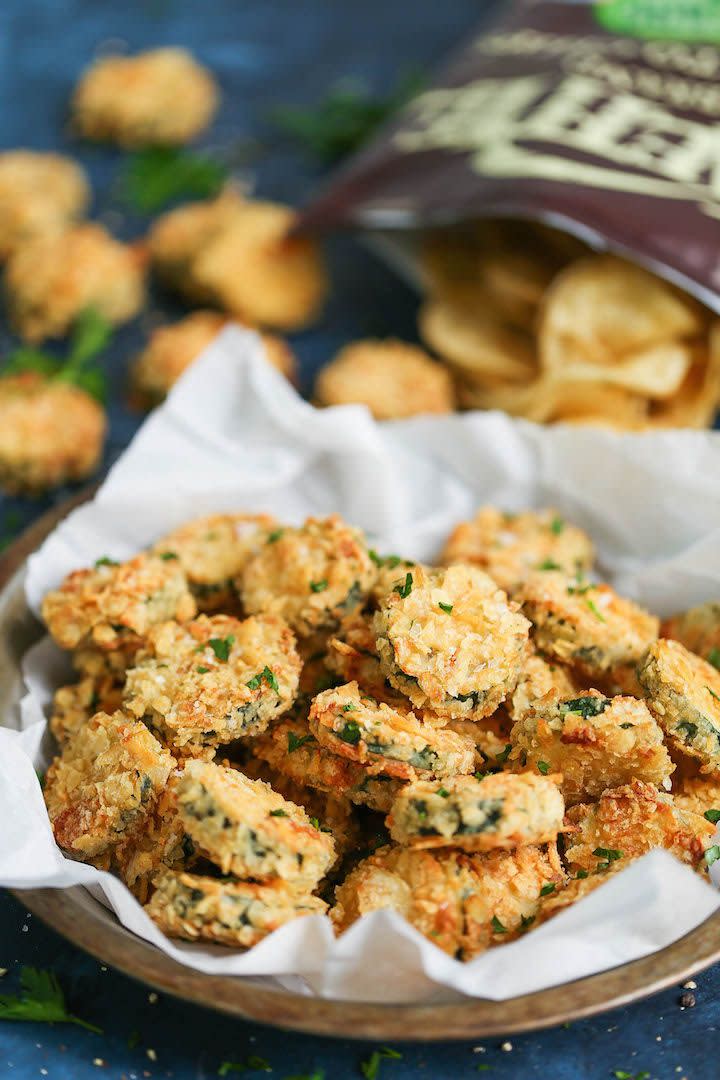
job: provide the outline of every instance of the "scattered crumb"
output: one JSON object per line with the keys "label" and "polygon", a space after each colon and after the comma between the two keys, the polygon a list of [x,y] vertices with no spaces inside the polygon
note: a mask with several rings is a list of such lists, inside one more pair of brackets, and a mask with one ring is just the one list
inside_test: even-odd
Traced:
{"label": "scattered crumb", "polygon": [[148,999],[149,1003],[154,1004],[158,1001],[158,995],[156,992],[152,992],[148,995]]}
{"label": "scattered crumb", "polygon": [[683,984],[683,989],[689,990],[693,990],[697,989],[697,983],[693,980],[689,980]]}
{"label": "scattered crumb", "polygon": [[501,1043],[500,1049],[505,1052],[511,1052],[513,1048],[512,1043],[508,1041]]}
{"label": "scattered crumb", "polygon": [[155,1050],[151,1048],[147,1048],[146,1053],[147,1057],[153,1062],[157,1060],[157,1055]]}

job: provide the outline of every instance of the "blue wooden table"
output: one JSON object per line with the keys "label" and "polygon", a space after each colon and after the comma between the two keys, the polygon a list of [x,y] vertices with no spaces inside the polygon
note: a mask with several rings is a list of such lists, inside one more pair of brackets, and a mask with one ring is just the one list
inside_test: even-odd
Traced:
{"label": "blue wooden table", "polygon": [[[251,166],[260,195],[300,203],[322,174],[291,142],[277,135],[268,119],[275,105],[316,102],[338,77],[356,77],[381,94],[393,87],[398,71],[431,66],[495,5],[474,0],[362,0],[161,0],[119,4],[104,0],[4,0],[0,8],[0,147],[56,148],[77,154],[89,170],[97,193],[93,212],[123,237],[141,236],[148,220],[129,214],[114,192],[121,156],[113,151],[74,146],[66,130],[66,102],[76,74],[100,46],[119,39],[133,49],[165,44],[188,45],[217,72],[224,95],[223,107],[205,145],[255,147]],[[0,1077],[79,1080],[102,1075],[114,1078],[210,1078],[227,1062],[269,1066],[226,1075],[277,1078],[324,1075],[325,1080],[359,1077],[374,1047],[345,1040],[314,1039],[238,1022],[149,992],[147,988],[99,965],[33,919],[8,894],[0,894],[0,992],[14,991],[22,964],[55,971],[76,1013],[104,1030],[101,1036],[67,1025],[0,1023]],[[680,986],[639,1005],[592,1020],[530,1036],[432,1047],[401,1045],[402,1058],[382,1061],[380,1076],[389,1080],[462,1080],[475,1076],[569,1080],[648,1076],[655,1080],[716,1080],[720,1075],[720,1052],[715,1038],[720,1014],[720,969],[697,978],[696,1007],[680,1007]],[[301,360],[303,389],[308,390],[317,367],[348,339],[370,335],[414,336],[415,297],[350,239],[340,237],[329,245],[334,294],[321,325],[292,341]],[[127,362],[145,338],[140,321],[118,332],[107,360],[112,396],[107,466],[129,441],[142,418],[125,404]],[[0,544],[69,493],[62,490],[43,500],[0,500]],[[152,308],[176,315],[163,298],[155,297]],[[0,322],[0,349],[12,341]]]}

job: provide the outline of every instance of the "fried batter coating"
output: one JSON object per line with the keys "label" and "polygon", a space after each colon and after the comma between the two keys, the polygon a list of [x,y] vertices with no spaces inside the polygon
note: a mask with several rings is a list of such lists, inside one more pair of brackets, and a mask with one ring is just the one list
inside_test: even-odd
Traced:
{"label": "fried batter coating", "polygon": [[107,652],[131,645],[147,635],[151,627],[170,619],[185,620],[195,615],[195,603],[189,591],[185,576],[177,560],[164,560],[151,555],[141,554],[124,563],[116,563],[108,559],[100,559],[93,568],[73,571],[64,580],[59,588],[48,593],[42,602],[42,616],[52,637],[61,648],[70,649],[92,645]]}
{"label": "fried batter coating", "polygon": [[720,602],[709,602],[697,606],[664,621],[661,628],[661,637],[677,640],[690,651],[707,660],[716,667],[720,666]]}
{"label": "fried batter coating", "polygon": [[493,713],[515,686],[526,654],[529,624],[485,573],[469,566],[454,566],[444,570],[426,572],[421,569],[407,572],[404,583],[388,596],[374,617],[374,627],[381,664],[391,684],[409,697],[416,707],[431,709],[444,717],[478,719]]}
{"label": "fried batter coating", "polygon": [[509,712],[514,721],[518,720],[548,694],[555,693],[562,699],[576,697],[583,689],[582,685],[574,678],[570,669],[552,660],[547,659],[538,653],[532,653],[527,657],[515,689],[509,699]]}
{"label": "fried batter coating", "polygon": [[325,663],[328,669],[337,675],[340,683],[357,682],[361,690],[377,700],[390,705],[399,705],[406,711],[409,703],[401,694],[390,686],[381,667],[372,622],[372,614],[356,611],[342,618],[336,633],[329,640]]}
{"label": "fried batter coating", "polygon": [[185,871],[191,869],[199,859],[191,837],[185,831],[177,809],[177,785],[178,773],[174,772],[149,814],[118,844],[113,853],[113,868],[118,874],[140,903],[146,903],[153,889],[156,877],[165,870]]}
{"label": "fried batter coating", "polygon": [[9,316],[17,333],[25,340],[33,343],[65,335],[81,312],[92,306],[113,325],[125,323],[136,315],[144,303],[144,255],[138,247],[126,245],[117,240],[100,224],[84,223],[68,228],[60,233],[41,236],[22,245],[8,260],[5,279]]}
{"label": "fried batter coating", "polygon": [[212,763],[193,761],[187,763],[178,781],[177,795],[179,813],[185,829],[195,844],[227,873],[256,880],[280,879],[301,888],[313,889],[336,859],[332,834],[315,826],[302,807],[286,800],[263,781],[251,779],[239,771]]}
{"label": "fried batter coating", "polygon": [[335,754],[319,744],[309,729],[307,721],[298,718],[284,717],[265,734],[253,739],[252,748],[253,754],[267,763],[290,781],[299,785],[305,785],[323,792],[347,798],[353,803],[384,813],[388,812],[403,782],[389,776],[372,774],[364,765],[347,757]]}
{"label": "fried batter coating", "polygon": [[669,779],[674,767],[663,741],[662,731],[643,701],[628,697],[607,698],[594,689],[577,698],[561,699],[552,693],[538,702],[515,723],[509,737],[513,747],[510,758],[515,768],[562,774],[561,789],[568,805],[599,797],[605,789],[622,785],[636,778],[659,787],[670,787]]}
{"label": "fried batter coating", "polygon": [[89,185],[83,169],[71,158],[51,153],[40,153],[28,150],[14,150],[0,153],[0,259],[5,259],[20,246],[41,236],[58,233],[84,214],[89,201]]}
{"label": "fried batter coating", "polygon": [[134,56],[105,56],[97,60],[84,72],[75,89],[72,101],[73,124],[80,136],[93,140],[114,142],[125,148],[186,144],[208,126],[217,108],[219,97],[218,88],[210,72],[196,61],[187,50],[175,47],[144,51]]}
{"label": "fried batter coating", "polygon": [[402,712],[361,693],[356,682],[320,693],[312,702],[309,718],[310,730],[320,743],[334,753],[365,765],[371,774],[383,774],[402,780],[412,780],[423,774],[444,777],[473,771],[475,758],[473,744],[467,739],[446,728],[422,722],[411,712]]}
{"label": "fried batter coating", "polygon": [[562,570],[569,576],[583,573],[591,568],[594,558],[593,543],[585,532],[565,521],[553,508],[512,514],[487,506],[480,509],[472,520],[457,525],[446,542],[440,561],[448,565],[464,563],[480,567],[495,580],[498,586],[512,595],[522,583],[530,570]]}
{"label": "fried batter coating", "polygon": [[[151,334],[147,344],[132,366],[131,375],[134,402],[145,408],[151,408],[160,403],[185,371],[214,339],[228,321],[226,316],[216,311],[194,311],[176,323],[156,328]],[[295,378],[296,359],[287,342],[274,334],[261,334],[266,357],[269,363],[291,380]]]}
{"label": "fried batter coating", "polygon": [[700,761],[702,773],[720,776],[720,672],[711,664],[692,653],[675,640],[660,639],[651,645],[638,668],[638,678],[646,693],[649,706],[672,745],[686,755]]}
{"label": "fried batter coating", "polygon": [[600,677],[619,665],[637,663],[658,633],[659,620],[634,603],[617,595],[609,585],[591,583],[569,578],[558,572],[548,571],[529,574],[517,594],[524,612],[534,626],[534,642],[539,650],[566,663],[574,664],[587,677]]}
{"label": "fried batter coating", "polygon": [[262,884],[244,881],[222,880],[191,874],[168,871],[157,880],[155,892],[145,910],[161,929],[170,936],[192,941],[200,940],[235,946],[251,947],[275,930],[298,917],[326,913],[327,905],[318,897],[300,894],[281,881]]}
{"label": "fried batter coating", "polygon": [[287,527],[270,531],[246,563],[238,584],[245,610],[251,613],[271,612],[284,618],[301,637],[323,628],[334,629],[343,616],[361,607],[375,578],[375,568],[369,556],[363,534],[345,523],[338,514],[324,519],[310,518],[299,528]]}
{"label": "fried batter coating", "polygon": [[112,713],[119,709],[122,701],[122,686],[113,678],[96,679],[91,677],[86,677],[75,683],[60,687],[53,696],[52,711],[49,722],[50,731],[61,745],[67,742],[97,712]]}
{"label": "fried batter coating", "polygon": [[376,419],[395,419],[422,414],[452,412],[456,406],[452,378],[447,368],[439,364],[422,348],[395,339],[377,340],[368,339],[354,342],[340,350],[320,372],[315,383],[315,397],[321,405],[329,406],[358,403],[366,405]]}
{"label": "fried batter coating", "polygon": [[45,800],[57,844],[85,862],[101,854],[121,841],[149,810],[166,783],[174,764],[173,760],[144,725],[119,712],[113,714],[97,713],[69,741],[47,771],[44,788]]}
{"label": "fried batter coating", "polygon": [[558,779],[525,773],[521,775],[500,773],[477,779],[472,776],[459,776],[440,781],[417,781],[404,787],[394,802],[386,822],[393,840],[402,845],[425,848],[450,846],[476,852],[515,848],[524,844],[540,844],[555,840],[563,825],[564,801],[557,784]]}
{"label": "fried batter coating", "polygon": [[37,372],[0,376],[0,485],[6,492],[36,494],[68,482],[86,478],[97,469],[101,457],[107,429],[107,417],[101,405],[85,391],[67,382],[45,376]]}
{"label": "fried batter coating", "polygon": [[628,784],[605,791],[597,803],[572,806],[566,816],[566,824],[577,830],[567,839],[565,860],[571,873],[582,871],[592,872],[609,862],[636,858],[656,847],[664,847],[682,861],[697,869],[705,869],[704,852],[710,845],[716,827],[702,817],[678,807],[671,796],[640,780],[635,780]]}
{"label": "fried batter coating", "polygon": [[432,567],[393,555],[381,557],[375,551],[370,551],[370,555],[377,568],[377,576],[370,592],[370,603],[373,608],[380,606],[387,596],[394,591],[396,587],[404,584],[408,570],[414,573],[418,568],[427,573],[431,573]]}
{"label": "fried batter coating", "polygon": [[166,622],[149,633],[146,652],[127,674],[125,693],[126,707],[130,713],[156,727],[171,745],[182,749],[193,743],[204,744],[228,743],[241,736],[260,732],[291,706],[297,692],[300,664],[293,636],[286,624],[273,616],[255,617],[242,620],[223,615],[201,616],[187,623]]}
{"label": "fried batter coating", "polygon": [[616,874],[621,872],[629,866],[633,859],[623,857],[621,860],[602,864],[602,868],[571,879],[562,887],[555,889],[542,899],[537,914],[535,925],[540,925],[567,908],[572,906],[604,884]]}
{"label": "fried batter coating", "polygon": [[531,922],[538,909],[541,889],[549,884],[561,885],[565,878],[553,844],[543,848],[527,845],[514,851],[498,851],[471,855],[450,850],[432,851],[388,846],[379,850],[359,864],[336,890],[336,902],[330,913],[337,932],[342,933],[361,916],[377,910],[390,909],[404,916],[416,929],[449,955],[467,961],[494,944],[499,944]]}
{"label": "fried batter coating", "polygon": [[[448,729],[471,741],[475,749],[475,769],[477,773],[497,772],[509,769],[508,757],[512,748],[509,739],[512,723],[504,708],[500,707],[491,717],[486,717],[479,721],[465,720],[451,720],[446,725]],[[430,714],[422,714],[426,717]]]}
{"label": "fried batter coating", "polygon": [[174,530],[155,543],[152,552],[166,560],[176,557],[185,574],[199,611],[206,612],[234,610],[238,605],[238,597],[234,580],[244,567],[262,532],[271,529],[275,523],[274,518],[266,514],[227,513],[193,519]]}
{"label": "fried batter coating", "polygon": [[716,814],[720,814],[720,777],[710,777],[697,776],[693,777],[683,777],[678,784],[677,790],[673,792],[674,801],[677,808],[683,811],[688,811],[703,816],[709,811],[711,816],[707,819],[712,821]]}
{"label": "fried batter coating", "polygon": [[188,301],[205,303],[213,299],[210,289],[199,282],[193,272],[198,253],[209,244],[214,237],[223,233],[240,213],[245,201],[241,194],[231,187],[227,187],[216,198],[205,201],[196,201],[184,204],[158,217],[153,224],[147,238],[147,243],[153,268],[166,286],[181,293]]}

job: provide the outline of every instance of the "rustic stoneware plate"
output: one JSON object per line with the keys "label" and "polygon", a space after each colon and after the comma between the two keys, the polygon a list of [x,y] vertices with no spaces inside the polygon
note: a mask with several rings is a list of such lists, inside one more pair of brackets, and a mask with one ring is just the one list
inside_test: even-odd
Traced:
{"label": "rustic stoneware plate", "polygon": [[[534,1030],[598,1013],[639,999],[683,981],[720,959],[720,912],[668,948],[652,956],[573,983],[502,1002],[469,999],[429,1005],[394,1005],[318,1000],[271,988],[266,981],[206,975],[183,967],[122,927],[109,911],[80,887],[67,890],[23,890],[15,893],[24,905],[62,935],[100,960],[156,988],[223,1012],[286,1028],[319,1034],[387,1041],[469,1039]],[[23,654],[42,632],[24,600],[23,581],[25,561],[66,513],[89,495],[85,494],[43,517],[0,557],[0,719],[22,696],[20,665]]]}

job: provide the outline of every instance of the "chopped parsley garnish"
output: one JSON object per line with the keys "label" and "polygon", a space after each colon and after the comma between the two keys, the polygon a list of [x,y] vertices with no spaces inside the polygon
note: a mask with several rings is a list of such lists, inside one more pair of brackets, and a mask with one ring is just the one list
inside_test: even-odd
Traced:
{"label": "chopped parsley garnish", "polygon": [[171,201],[182,198],[208,199],[219,192],[227,178],[227,168],[223,163],[207,155],[171,147],[151,147],[132,154],[127,162],[119,179],[119,190],[123,201],[142,213],[152,213],[162,208]]}
{"label": "chopped parsley garnish", "polygon": [[349,702],[342,706],[342,711],[344,712],[353,711],[358,707],[353,703]]}
{"label": "chopped parsley garnish", "polygon": [[604,623],[607,621],[604,615],[600,612],[595,603],[592,599],[589,598],[585,601],[588,608],[598,619]]}
{"label": "chopped parsley garnish", "polygon": [[507,929],[498,918],[495,914],[491,921],[491,925],[494,933],[503,934],[508,932]]}
{"label": "chopped parsley garnish", "polygon": [[361,738],[361,731],[356,721],[352,720],[347,720],[341,731],[335,732],[336,736],[342,741],[352,745],[357,745]]}
{"label": "chopped parsley garnish", "polygon": [[625,722],[620,724],[620,728],[623,729],[629,729],[634,727],[635,726],[633,723],[629,722]]}
{"label": "chopped parsley garnish", "polygon": [[311,1073],[299,1074],[295,1074],[285,1077],[284,1080],[325,1080],[325,1073],[323,1069],[316,1069]]}
{"label": "chopped parsley garnish", "polygon": [[555,516],[552,520],[550,524],[551,532],[555,535],[560,535],[563,531],[565,527],[565,523],[563,519],[559,516]]}
{"label": "chopped parsley garnish", "polygon": [[170,551],[162,552],[159,556],[163,561],[178,560],[179,558],[176,552]]}
{"label": "chopped parsley garnish", "polygon": [[561,714],[565,715],[569,713],[578,714],[585,719],[596,716],[602,713],[610,703],[610,699],[599,696],[589,695],[571,699],[562,702],[559,707]]}
{"label": "chopped parsley garnish", "polygon": [[543,775],[547,775],[549,771],[550,767],[548,763],[544,761],[538,761],[537,764],[538,771]]}
{"label": "chopped parsley garnish", "polygon": [[447,798],[450,796],[450,792],[446,788],[442,787],[437,791],[438,797]]}
{"label": "chopped parsley garnish", "polygon": [[266,544],[272,544],[279,540],[284,534],[285,530],[284,528],[277,528],[269,533],[266,540]]}
{"label": "chopped parsley garnish", "polygon": [[229,658],[231,648],[235,640],[234,635],[228,635],[223,638],[211,638],[207,643],[214,653],[217,659],[222,662],[227,662]]}
{"label": "chopped parsley garnish", "polygon": [[537,565],[537,570],[542,571],[551,571],[562,570],[562,566],[550,558],[547,558]]}
{"label": "chopped parsley garnish", "polygon": [[704,856],[707,866],[713,865],[720,857],[720,846],[714,845],[705,850]]}
{"label": "chopped parsley garnish", "polygon": [[263,681],[272,689],[277,693],[279,690],[279,685],[276,677],[271,669],[266,665],[263,670],[246,683],[247,687],[253,690],[258,689]]}
{"label": "chopped parsley garnish", "polygon": [[605,869],[612,862],[620,859],[623,857],[623,853],[616,849],[611,849],[600,847],[598,847],[592,851],[593,855],[607,861],[603,864],[601,864],[601,868]]}
{"label": "chopped parsley garnish", "polygon": [[720,695],[714,691],[708,686],[706,686],[706,688],[711,695],[716,701],[720,702]]}
{"label": "chopped parsley garnish", "polygon": [[22,967],[20,973],[21,992],[17,995],[7,994],[0,994],[0,1020],[7,1020],[41,1022],[63,1022],[75,1024],[97,1034],[102,1034],[102,1029],[76,1016],[68,1011],[63,991],[54,973],[30,967]]}
{"label": "chopped parsley garnish", "polygon": [[569,595],[583,595],[595,587],[593,583],[583,583],[579,578],[576,584],[567,586],[567,591]]}
{"label": "chopped parsley garnish", "polygon": [[535,921],[536,917],[534,914],[529,916],[521,916],[521,929],[525,930]]}
{"label": "chopped parsley garnish", "polygon": [[370,1058],[360,1063],[360,1069],[365,1080],[377,1080],[381,1062],[388,1059],[395,1060],[402,1060],[402,1054],[393,1049],[384,1046],[377,1050],[373,1051]]}
{"label": "chopped parsley garnish", "polygon": [[714,667],[720,671],[720,649],[714,646],[708,653],[707,657],[707,661]]}
{"label": "chopped parsley garnish", "polygon": [[288,815],[286,811],[281,808],[276,809],[270,812],[270,816],[275,817],[287,817]]}
{"label": "chopped parsley garnish", "polygon": [[205,666],[199,665],[201,666],[197,666],[196,671],[201,674],[203,674],[207,673],[210,669]]}
{"label": "chopped parsley garnish", "polygon": [[584,879],[590,876],[588,870],[580,869],[576,875],[576,879]]}
{"label": "chopped parsley garnish", "polygon": [[407,598],[411,593],[413,585],[413,576],[409,571],[406,575],[404,583],[400,583],[394,587],[393,591],[399,595],[403,599]]}
{"label": "chopped parsley garnish", "polygon": [[292,753],[294,752],[307,743],[314,741],[314,735],[309,734],[298,736],[293,732],[291,730],[288,734],[288,753]]}
{"label": "chopped parsley garnish", "polygon": [[103,566],[116,566],[120,565],[118,561],[111,558],[107,556],[102,556],[96,560],[94,565],[96,569]]}
{"label": "chopped parsley garnish", "polygon": [[327,579],[324,579],[316,581],[310,581],[310,590],[314,593],[318,593],[323,591],[328,588],[328,583]]}
{"label": "chopped parsley garnish", "polygon": [[73,325],[68,352],[64,360],[42,350],[29,347],[21,347],[9,353],[2,374],[17,374],[28,371],[34,371],[51,379],[73,384],[102,403],[106,397],[105,376],[101,369],[91,363],[109,345],[112,329],[108,321],[94,308],[88,307],[79,314]]}
{"label": "chopped parsley garnish", "polygon": [[555,891],[556,886],[553,882],[543,885],[540,891],[540,897],[545,896],[550,894]]}
{"label": "chopped parsley garnish", "polygon": [[394,554],[383,557],[378,554],[374,549],[370,549],[368,553],[371,559],[378,568],[386,567],[390,569],[395,568],[403,563],[407,566],[413,565],[410,561],[404,560],[399,556]]}
{"label": "chopped parsley garnish", "polygon": [[617,1080],[649,1080],[651,1074],[649,1071],[645,1070],[635,1073],[631,1073],[625,1070],[613,1070],[612,1076]]}
{"label": "chopped parsley garnish", "polygon": [[720,809],[710,809],[706,811],[705,810],[704,815],[705,819],[714,824],[720,821]]}
{"label": "chopped parsley garnish", "polygon": [[439,608],[444,612],[448,614],[452,613],[453,609],[453,604],[450,604],[439,601],[438,604]]}
{"label": "chopped parsley garnish", "polygon": [[507,761],[509,755],[512,749],[512,744],[506,744],[504,750],[495,756],[495,759],[498,763],[503,764]]}

